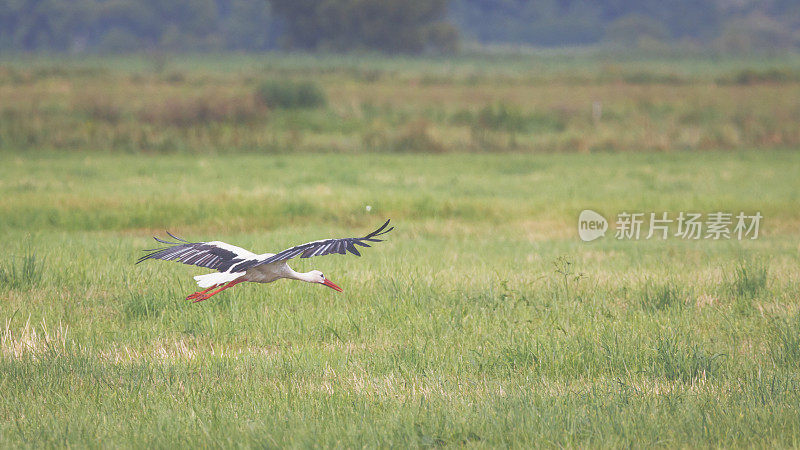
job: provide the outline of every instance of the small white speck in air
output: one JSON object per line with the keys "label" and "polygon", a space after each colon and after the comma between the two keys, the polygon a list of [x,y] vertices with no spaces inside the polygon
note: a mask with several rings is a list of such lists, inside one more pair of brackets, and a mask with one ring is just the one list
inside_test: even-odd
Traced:
{"label": "small white speck in air", "polygon": [[371,209],[371,205],[366,205],[366,208],[365,208],[367,212],[370,212],[372,208]]}

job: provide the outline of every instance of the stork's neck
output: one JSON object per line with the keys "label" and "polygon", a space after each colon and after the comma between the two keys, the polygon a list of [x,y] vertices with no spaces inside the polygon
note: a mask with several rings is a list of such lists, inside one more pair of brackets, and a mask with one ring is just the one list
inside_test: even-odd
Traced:
{"label": "stork's neck", "polygon": [[307,282],[316,282],[317,280],[313,276],[311,272],[297,272],[287,266],[288,272],[287,278],[289,278]]}

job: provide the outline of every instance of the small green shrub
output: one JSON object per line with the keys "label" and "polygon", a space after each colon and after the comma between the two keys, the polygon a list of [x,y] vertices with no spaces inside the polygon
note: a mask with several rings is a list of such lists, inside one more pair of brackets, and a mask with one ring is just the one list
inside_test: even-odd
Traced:
{"label": "small green shrub", "polygon": [[646,311],[651,312],[664,310],[673,307],[680,307],[684,305],[684,295],[681,289],[674,283],[670,282],[659,284],[648,280],[643,287],[639,299],[640,306]]}
{"label": "small green shrub", "polygon": [[737,298],[753,298],[766,288],[768,279],[768,266],[763,260],[746,260],[741,262],[733,269],[733,274],[728,281],[728,287],[732,295]]}
{"label": "small green shrub", "polygon": [[407,124],[402,131],[395,136],[391,144],[391,150],[395,152],[418,152],[441,153],[447,150],[444,146],[430,135],[429,130],[430,123],[424,119],[412,120]]}
{"label": "small green shrub", "polygon": [[163,80],[168,83],[175,84],[181,84],[186,82],[186,75],[182,72],[172,72],[163,76]]}
{"label": "small green shrub", "polygon": [[318,84],[310,81],[305,81],[297,82],[289,80],[269,80],[260,84],[257,89],[257,95],[258,99],[271,108],[291,109],[316,108],[325,106],[328,102],[324,91]]}
{"label": "small green shrub", "polygon": [[477,126],[488,129],[495,130],[502,130],[510,132],[519,132],[524,130],[526,126],[526,119],[523,113],[519,109],[509,106],[504,103],[499,103],[494,105],[487,105],[478,112],[477,119]]}
{"label": "small green shrub", "polygon": [[140,289],[131,289],[116,299],[116,305],[119,311],[129,320],[149,320],[161,317],[168,311],[173,310],[182,304],[175,301],[176,297],[181,299],[185,294],[182,289],[177,292],[170,290],[163,293],[163,295],[154,294]]}
{"label": "small green shrub", "polygon": [[800,361],[800,313],[796,313],[793,317],[782,319],[775,319],[771,327],[772,335],[769,341],[769,346],[773,361],[794,368]]}
{"label": "small green shrub", "polygon": [[105,96],[101,95],[88,94],[88,95],[79,96],[74,100],[73,109],[81,112],[92,119],[105,121],[114,124],[119,122],[122,116],[122,110],[119,104],[112,101]]}
{"label": "small green shrub", "polygon": [[652,375],[682,382],[687,383],[713,375],[719,368],[719,358],[726,355],[719,353],[713,353],[707,350],[700,344],[691,341],[687,338],[679,340],[675,335],[667,335],[656,338],[654,352],[650,362]]}
{"label": "small green shrub", "polygon": [[639,71],[637,72],[625,73],[621,75],[621,80],[626,83],[630,84],[643,85],[653,84],[676,85],[687,84],[687,80],[674,73],[667,73],[667,74],[652,72]]}
{"label": "small green shrub", "polygon": [[268,116],[265,107],[250,96],[228,97],[217,95],[204,95],[190,98],[173,97],[160,102],[138,112],[138,120],[155,125],[167,125],[179,127],[201,126],[216,123],[250,123]]}
{"label": "small green shrub", "polygon": [[724,85],[746,85],[770,83],[788,83],[800,81],[800,73],[784,69],[772,69],[760,70],[747,68],[728,75],[717,78],[716,83]]}
{"label": "small green shrub", "polygon": [[736,313],[743,315],[749,315],[754,312],[753,301],[762,291],[766,289],[768,281],[768,266],[763,260],[742,260],[733,268],[732,273],[726,274],[723,288],[733,301],[733,308]]}
{"label": "small green shrub", "polygon": [[474,131],[497,131],[511,133],[556,131],[562,131],[566,125],[563,118],[553,112],[544,113],[540,112],[525,112],[514,106],[501,102],[493,104],[488,104],[476,112],[464,109],[455,112],[449,118],[450,123],[457,125],[470,125]]}
{"label": "small green shrub", "polygon": [[42,259],[38,257],[33,249],[28,248],[20,258],[9,258],[7,264],[0,266],[0,288],[11,289],[29,289],[37,285],[42,281],[44,268],[44,263]]}
{"label": "small green shrub", "polygon": [[569,301],[582,299],[579,297],[573,297],[573,293],[577,290],[580,281],[585,277],[585,273],[577,271],[573,261],[567,257],[563,256],[559,256],[553,261],[555,277],[557,281],[563,288],[565,299]]}

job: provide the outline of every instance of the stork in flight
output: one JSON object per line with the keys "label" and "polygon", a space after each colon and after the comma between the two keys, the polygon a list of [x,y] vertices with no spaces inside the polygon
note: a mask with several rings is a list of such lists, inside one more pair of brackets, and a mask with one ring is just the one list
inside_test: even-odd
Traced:
{"label": "stork in flight", "polygon": [[179,262],[217,270],[213,273],[195,276],[198,286],[206,289],[187,296],[187,300],[202,301],[241,282],[269,283],[282,278],[288,278],[313,283],[319,283],[341,292],[341,288],[327,278],[318,270],[302,273],[295,271],[288,266],[287,261],[295,257],[307,258],[335,253],[342,254],[350,253],[361,256],[356,246],[371,247],[367,242],[382,242],[378,237],[391,231],[394,227],[387,228],[389,219],[381,227],[363,237],[319,240],[289,248],[278,253],[255,254],[244,249],[219,241],[192,243],[179,238],[168,232],[166,233],[177,242],[170,242],[154,237],[156,241],[167,245],[167,247],[147,250],[148,254],[140,258],[136,264],[149,259],[156,259]]}

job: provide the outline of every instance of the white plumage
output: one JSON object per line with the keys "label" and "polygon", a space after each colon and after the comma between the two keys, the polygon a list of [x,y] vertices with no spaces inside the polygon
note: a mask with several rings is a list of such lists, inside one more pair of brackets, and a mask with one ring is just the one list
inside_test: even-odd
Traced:
{"label": "white plumage", "polygon": [[[294,279],[307,282],[323,284],[338,291],[343,290],[317,270],[304,273],[297,272],[290,268],[286,261],[298,256],[305,258],[335,253],[344,254],[348,252],[360,257],[356,246],[371,247],[367,242],[382,242],[377,236],[385,235],[395,227],[386,228],[391,221],[387,220],[380,228],[361,238],[328,239],[315,241],[289,248],[276,254],[270,253],[256,254],[236,246],[219,241],[201,242],[190,243],[167,232],[177,242],[170,242],[154,237],[155,241],[168,245],[162,248],[147,250],[149,253],[138,260],[137,264],[148,259],[156,259],[179,262],[217,270],[213,273],[195,276],[198,286],[206,289],[187,296],[195,302],[204,300],[241,282],[269,283],[282,278]],[[218,290],[210,291],[217,286]]]}
{"label": "white plumage", "polygon": [[226,283],[234,280],[245,274],[247,272],[216,272],[208,274],[194,276],[198,286],[202,288],[207,288]]}

